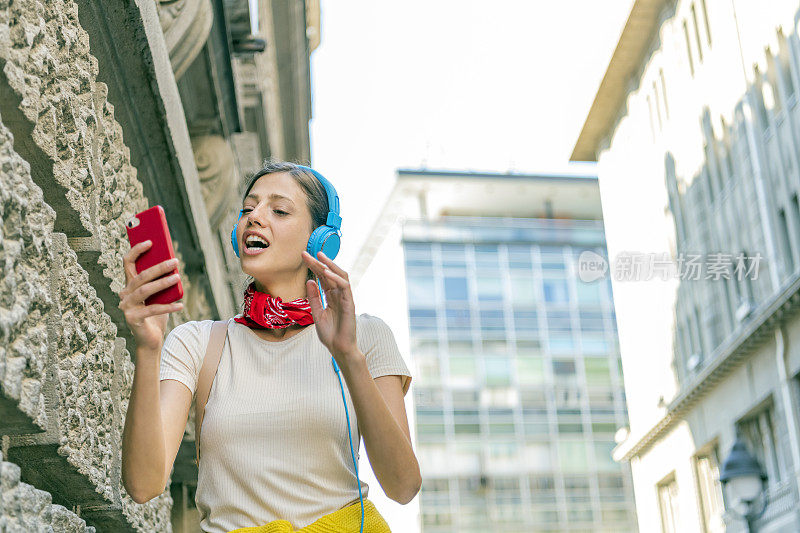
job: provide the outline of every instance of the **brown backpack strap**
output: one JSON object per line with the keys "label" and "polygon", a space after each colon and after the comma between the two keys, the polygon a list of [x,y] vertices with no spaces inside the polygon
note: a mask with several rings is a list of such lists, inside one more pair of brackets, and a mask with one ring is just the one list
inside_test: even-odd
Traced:
{"label": "brown backpack strap", "polygon": [[205,408],[213,381],[217,371],[230,320],[225,321],[216,321],[213,323],[209,341],[199,376],[195,394],[195,435],[196,463],[199,467],[200,447],[200,434]]}

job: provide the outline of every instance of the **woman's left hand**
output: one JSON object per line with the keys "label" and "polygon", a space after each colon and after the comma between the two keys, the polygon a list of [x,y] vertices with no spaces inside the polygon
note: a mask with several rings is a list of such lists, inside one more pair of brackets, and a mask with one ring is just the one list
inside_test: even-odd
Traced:
{"label": "woman's left hand", "polygon": [[329,350],[340,366],[345,363],[348,358],[358,353],[355,310],[348,274],[322,252],[318,253],[319,261],[303,250],[302,256],[307,265],[320,280],[326,299],[327,307],[323,309],[318,284],[313,280],[307,280],[307,294],[319,339]]}

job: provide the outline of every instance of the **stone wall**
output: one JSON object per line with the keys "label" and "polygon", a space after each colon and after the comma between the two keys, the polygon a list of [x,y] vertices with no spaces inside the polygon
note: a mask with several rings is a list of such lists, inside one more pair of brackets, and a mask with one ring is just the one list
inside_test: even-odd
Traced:
{"label": "stone wall", "polygon": [[[134,369],[116,294],[125,285],[122,256],[129,249],[123,220],[148,207],[111,104],[106,100],[106,85],[97,82],[97,62],[90,52],[87,36],[78,22],[77,4],[66,0],[0,0],[0,267],[3,271],[0,299],[0,425],[3,453],[1,518],[9,530],[32,531],[49,525],[58,531],[86,531],[86,523],[100,531],[170,531],[171,498],[168,491],[143,505],[135,504],[120,483],[122,430]],[[187,317],[173,316],[170,320],[182,322]]]}

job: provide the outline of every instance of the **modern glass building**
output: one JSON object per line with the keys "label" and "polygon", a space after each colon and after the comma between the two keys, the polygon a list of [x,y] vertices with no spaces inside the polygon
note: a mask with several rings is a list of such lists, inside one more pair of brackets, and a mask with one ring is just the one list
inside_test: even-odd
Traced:
{"label": "modern glass building", "polygon": [[[424,478],[420,501],[423,533],[505,531],[569,532],[636,531],[635,515],[629,466],[616,463],[611,456],[616,430],[628,426],[610,280],[583,282],[577,276],[578,256],[586,249],[607,257],[596,177],[591,176],[523,176],[399,171],[407,188],[423,183],[419,217],[406,217],[402,229],[408,296],[411,352],[417,371],[415,387],[417,451]],[[429,188],[437,183],[443,188],[438,195]]]}

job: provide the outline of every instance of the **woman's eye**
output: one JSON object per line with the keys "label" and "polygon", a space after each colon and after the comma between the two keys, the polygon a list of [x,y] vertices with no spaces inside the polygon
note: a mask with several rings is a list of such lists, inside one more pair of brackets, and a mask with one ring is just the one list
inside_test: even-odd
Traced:
{"label": "woman's eye", "polygon": [[241,213],[246,213],[252,211],[252,209],[248,208],[246,208],[241,210]]}
{"label": "woman's eye", "polygon": [[277,209],[273,211],[281,216],[285,215],[289,214],[288,213],[281,210],[277,210]]}

